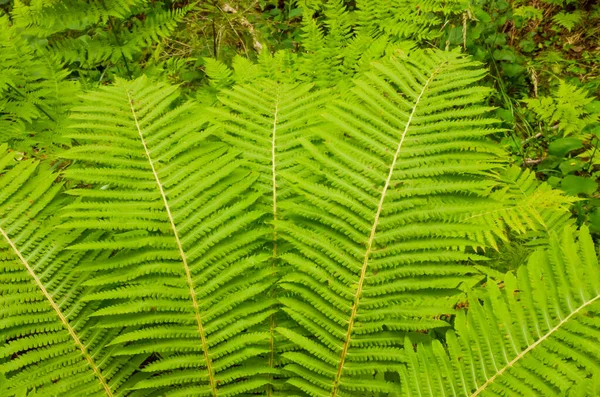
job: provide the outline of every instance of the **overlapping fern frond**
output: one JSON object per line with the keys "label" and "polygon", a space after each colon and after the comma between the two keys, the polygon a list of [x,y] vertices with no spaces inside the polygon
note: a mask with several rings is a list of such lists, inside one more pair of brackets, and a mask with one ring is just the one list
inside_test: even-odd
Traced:
{"label": "overlapping fern frond", "polygon": [[338,87],[343,93],[350,85],[353,78],[367,71],[371,62],[383,59],[386,55],[404,53],[410,50],[417,42],[434,39],[441,34],[439,26],[448,21],[450,15],[463,12],[467,6],[464,0],[424,0],[415,5],[413,1],[401,0],[360,0],[350,3],[337,0],[322,2],[306,2],[302,30],[302,56],[298,58],[295,71],[299,80],[313,83],[320,87]]}
{"label": "overlapping fern frond", "polygon": [[[600,371],[600,283],[597,257],[587,230],[582,229],[576,242],[568,207],[574,201],[518,169],[505,169],[505,153],[486,136],[498,131],[483,103],[491,90],[475,85],[485,73],[476,62],[453,52],[415,51],[405,57],[406,38],[431,38],[430,22],[463,1],[424,1],[420,11],[402,14],[406,1],[358,1],[358,21],[336,0],[305,22],[305,54],[262,51],[257,64],[237,57],[232,70],[216,60],[205,63],[210,88],[196,97],[211,108],[180,98],[178,88],[144,78],[126,81],[86,94],[72,113],[74,124],[64,140],[76,144],[61,156],[70,167],[63,173],[69,187],[66,196],[54,173],[0,146],[0,395],[69,396],[228,396],[277,395],[347,397],[546,395],[590,396],[599,391]],[[37,1],[15,4],[14,21],[34,36],[45,37],[64,60],[86,64],[121,62],[170,31],[184,11],[158,11],[138,20],[136,12],[147,0]],[[30,125],[46,113],[37,98],[55,95],[61,116],[66,102],[76,102],[63,73],[53,76],[66,87],[42,92],[43,83],[20,72],[17,50],[4,59],[8,73],[0,77],[0,93],[7,93],[0,110],[13,127],[19,110],[31,116]],[[505,275],[498,270],[503,247],[498,240],[519,242],[519,260],[534,250],[528,265]],[[83,16],[89,4],[90,15],[78,22],[43,17],[74,3],[74,15]],[[27,109],[19,109],[15,97],[23,87],[32,87],[28,93]],[[42,59],[28,46],[24,59],[36,66]],[[63,41],[52,35],[67,29],[80,32]],[[105,22],[123,18],[131,22],[106,30]],[[375,21],[367,17],[370,9],[380,11]]]}
{"label": "overlapping fern frond", "polygon": [[327,1],[323,8],[324,19],[322,23],[313,19],[311,13],[306,13],[303,22],[303,45],[305,52],[300,60],[301,78],[310,82],[314,82],[319,86],[330,86],[338,82],[343,78],[341,66],[344,62],[343,50],[351,41],[353,35],[352,30],[352,19],[342,0]]}
{"label": "overlapping fern frond", "polygon": [[303,350],[283,354],[291,363],[286,368],[295,375],[288,381],[310,395],[342,396],[394,391],[396,386],[379,379],[388,371],[396,371],[403,365],[402,332],[448,326],[439,316],[451,312],[456,301],[451,297],[462,283],[469,282],[473,269],[467,262],[483,259],[467,248],[485,245],[486,230],[480,225],[462,222],[457,215],[468,211],[469,207],[487,200],[488,191],[495,183],[490,177],[502,159],[502,152],[484,140],[493,130],[493,120],[484,117],[489,108],[480,105],[488,90],[471,85],[482,77],[482,71],[471,61],[453,53],[417,52],[409,58],[374,65],[375,70],[355,82],[353,98],[337,101],[326,111],[325,117],[332,124],[319,130],[322,146],[305,141],[305,148],[310,155],[302,164],[306,171],[319,176],[318,180],[301,179],[289,172],[285,177],[295,185],[301,198],[290,204],[290,219],[277,224],[295,248],[281,257],[296,270],[282,278],[281,285],[291,295],[281,299],[285,310],[298,324],[300,330],[282,329],[278,330]]}
{"label": "overlapping fern frond", "polygon": [[117,251],[109,258],[82,266],[97,271],[98,275],[86,283],[102,289],[89,299],[110,303],[94,314],[108,330],[126,325],[137,328],[114,339],[111,345],[120,347],[121,354],[154,353],[153,359],[142,367],[142,371],[153,376],[134,385],[140,394],[169,392],[169,395],[236,395],[262,388],[268,379],[261,375],[269,372],[266,363],[269,335],[262,326],[272,312],[272,300],[262,295],[272,284],[272,269],[267,262],[271,255],[261,250],[270,231],[260,224],[265,212],[255,205],[263,193],[252,189],[256,177],[248,170],[241,167],[244,161],[223,143],[206,139],[211,133],[203,130],[204,120],[200,107],[189,101],[177,106],[178,88],[141,79],[132,82],[120,81],[115,85],[87,95],[83,106],[74,109],[77,132],[70,135],[83,144],[67,152],[64,157],[77,161],[64,175],[69,179],[91,185],[96,189],[79,188],[69,192],[82,200],[66,208],[64,227],[119,231],[123,233],[93,242],[78,244],[73,248]]}
{"label": "overlapping fern frond", "polygon": [[522,396],[594,396],[599,392],[597,379],[600,374],[600,268],[592,240],[586,227],[576,234],[572,227],[566,227],[559,235],[553,233],[548,247],[539,249],[530,257],[527,265],[518,269],[515,274],[508,272],[500,282],[489,280],[486,286],[470,293],[465,310],[460,311],[454,321],[454,330],[447,333],[445,346],[439,341],[418,345],[416,354],[411,345],[407,346],[409,365],[401,371],[404,396],[497,396],[501,395]]}
{"label": "overlapping fern frond", "polygon": [[500,213],[501,221],[507,225],[509,229],[518,231],[522,233],[537,232],[537,237],[545,235],[546,241],[550,232],[559,232],[574,222],[570,216],[570,206],[579,199],[565,195],[562,191],[553,189],[546,183],[537,181],[534,173],[528,170],[523,170],[512,166],[503,173],[502,178],[506,188],[497,193],[496,201],[505,203],[506,211]]}
{"label": "overlapping fern frond", "polygon": [[50,42],[50,51],[66,63],[78,63],[87,68],[100,64],[108,62],[115,64],[124,59],[131,61],[135,56],[140,54],[146,46],[159,41],[171,34],[191,7],[185,7],[180,9],[170,10],[154,9],[142,20],[135,18],[131,18],[127,25],[131,25],[131,28],[123,28],[118,31],[106,32],[103,25],[88,27],[89,32],[84,32],[76,37],[68,37],[55,40]]}
{"label": "overlapping fern frond", "polygon": [[591,378],[587,378],[572,386],[565,394],[569,397],[596,397],[600,396],[600,374],[597,374]]}
{"label": "overlapping fern frond", "polygon": [[42,396],[117,396],[127,389],[138,367],[148,357],[144,352],[127,357],[118,356],[118,346],[106,347],[107,343],[122,333],[120,327],[106,329],[98,328],[98,319],[92,316],[99,304],[88,299],[95,291],[84,284],[92,274],[78,271],[78,265],[84,260],[102,260],[102,255],[84,251],[74,252],[66,249],[70,244],[99,236],[67,230],[57,230],[54,214],[61,206],[63,200],[58,197],[62,185],[54,183],[57,175],[32,160],[15,161],[20,155],[16,152],[7,152],[7,145],[0,145],[0,391],[3,396],[23,395]]}

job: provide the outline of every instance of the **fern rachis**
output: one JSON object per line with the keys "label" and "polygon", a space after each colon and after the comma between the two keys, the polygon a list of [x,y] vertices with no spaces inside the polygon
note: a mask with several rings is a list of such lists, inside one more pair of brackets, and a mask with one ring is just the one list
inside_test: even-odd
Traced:
{"label": "fern rachis", "polygon": [[489,385],[493,383],[498,377],[502,376],[505,371],[509,369],[517,363],[540,344],[553,335],[557,331],[561,329],[572,317],[577,315],[600,298],[600,294],[587,301],[584,300],[582,304],[573,310],[568,316],[561,320],[558,324],[548,331],[541,337],[517,355],[509,362],[501,368],[491,377],[484,382],[471,396],[474,397],[483,393]]}
{"label": "fern rachis", "polygon": [[86,348],[77,333],[71,325],[62,311],[37,275],[36,273],[12,240],[4,230],[0,226],[0,233],[12,249],[14,253],[19,259],[25,268],[56,314],[62,324],[67,331],[76,346],[81,352],[81,354],[96,376],[99,382],[106,393],[106,395],[111,397],[114,395],[106,380],[96,364],[90,355],[86,350]]}

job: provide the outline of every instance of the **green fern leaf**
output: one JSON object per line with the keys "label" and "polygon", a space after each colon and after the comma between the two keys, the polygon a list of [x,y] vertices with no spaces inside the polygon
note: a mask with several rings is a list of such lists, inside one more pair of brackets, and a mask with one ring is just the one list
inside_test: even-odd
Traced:
{"label": "green fern leaf", "polygon": [[516,274],[507,273],[501,283],[490,280],[485,287],[471,293],[465,311],[459,312],[454,322],[455,331],[448,331],[445,348],[440,341],[419,345],[416,353],[408,345],[409,365],[401,372],[405,395],[436,396],[444,395],[459,396],[536,395],[552,396],[573,395],[596,395],[598,382],[590,378],[600,373],[600,324],[598,316],[600,312],[600,278],[599,265],[591,237],[585,226],[578,234],[578,240],[574,238],[574,228],[566,227],[559,237],[554,232],[548,247],[539,249],[532,254],[527,265],[519,268]]}
{"label": "green fern leaf", "polygon": [[97,303],[85,299],[95,291],[82,285],[92,275],[76,270],[82,260],[103,260],[102,255],[81,251],[75,253],[66,249],[68,245],[99,236],[56,229],[57,219],[53,215],[65,201],[58,196],[62,186],[54,183],[57,176],[30,160],[15,161],[17,153],[7,152],[5,144],[0,146],[0,258],[0,373],[4,379],[0,388],[6,396],[15,394],[46,396],[70,395],[75,396],[118,396],[126,389],[125,382],[147,358],[148,354],[138,354],[126,358],[118,356],[118,348],[105,346],[107,342],[120,335],[122,328],[98,329],[98,319],[91,316],[98,307]]}
{"label": "green fern leaf", "polygon": [[[288,249],[285,243],[280,237],[276,226],[277,222],[285,217],[285,211],[282,211],[281,203],[289,199],[293,193],[290,187],[279,175],[283,171],[293,169],[301,147],[299,138],[308,138],[313,128],[323,122],[315,116],[327,98],[326,91],[314,91],[312,85],[306,84],[296,85],[284,84],[264,79],[253,85],[239,85],[230,90],[224,90],[218,98],[222,106],[210,109],[220,130],[219,135],[222,140],[244,153],[244,157],[257,177],[257,187],[264,195],[258,202],[269,215],[265,220],[271,224],[271,238],[264,250],[272,251],[272,265],[279,270],[277,274],[282,275],[280,258]],[[279,358],[276,350],[286,349],[285,344],[275,340],[274,327],[279,324],[287,322],[274,314],[269,321],[270,346],[269,367],[277,367]],[[275,296],[275,291],[270,291],[271,296]]]}
{"label": "green fern leaf", "polygon": [[483,139],[494,130],[484,115],[489,109],[480,105],[484,91],[470,85],[484,75],[474,62],[451,53],[417,53],[403,62],[395,60],[374,65],[375,71],[356,81],[353,98],[336,101],[324,115],[331,124],[319,129],[322,145],[304,142],[309,158],[300,161],[306,173],[316,175],[311,179],[298,177],[298,170],[284,175],[296,187],[300,198],[289,204],[291,214],[277,225],[295,249],[281,257],[296,270],[282,278],[281,285],[291,296],[281,299],[286,313],[301,326],[298,330],[280,329],[281,333],[297,345],[299,351],[282,355],[291,362],[286,368],[295,375],[289,382],[310,395],[346,396],[393,392],[397,386],[385,381],[375,381],[373,375],[397,370],[404,365],[403,332],[449,326],[438,316],[453,312],[458,287],[477,272],[464,262],[485,259],[465,248],[486,245],[474,238],[485,231],[479,225],[461,222],[456,215],[485,200],[494,183],[491,176],[504,154]]}
{"label": "green fern leaf", "polygon": [[596,373],[592,378],[588,378],[572,386],[569,390],[565,395],[569,397],[596,397],[600,396],[600,373]]}
{"label": "green fern leaf", "polygon": [[583,136],[583,133],[587,126],[592,125],[600,120],[600,114],[597,112],[592,112],[588,109],[588,105],[594,101],[594,97],[590,96],[584,88],[578,88],[561,80],[558,88],[552,96],[523,100],[527,105],[527,107],[538,115],[540,119],[550,127],[556,126],[564,136],[570,135]]}
{"label": "green fern leaf", "polygon": [[[48,49],[55,57],[68,64],[77,63],[85,68],[94,68],[99,64],[109,62],[116,64],[124,60],[132,60],[133,56],[139,54],[143,47],[159,41],[171,34],[185,15],[193,6],[187,5],[179,8],[165,9],[147,0],[98,0],[82,1],[78,0],[38,1],[33,0],[27,4],[17,1],[11,13],[13,19],[23,35],[48,39]],[[126,23],[116,24],[116,29],[113,20],[125,20]],[[110,26],[110,30],[105,29]]]}
{"label": "green fern leaf", "polygon": [[232,63],[232,67],[234,71],[233,78],[237,84],[244,84],[249,83],[258,79],[260,75],[260,71],[257,65],[246,58],[239,55],[236,55],[233,59]]}
{"label": "green fern leaf", "polygon": [[560,12],[553,16],[552,19],[554,22],[566,29],[570,32],[575,26],[581,23],[583,16],[581,11],[577,10],[577,11],[570,13]]}
{"label": "green fern leaf", "polygon": [[205,68],[205,72],[209,80],[209,85],[217,91],[231,86],[233,82],[232,79],[232,72],[226,65],[219,61],[211,58],[205,58],[204,61]]}
{"label": "green fern leaf", "polygon": [[272,312],[273,301],[262,295],[271,286],[273,270],[265,264],[270,254],[259,252],[268,231],[259,225],[264,212],[254,204],[262,194],[251,190],[255,177],[241,167],[243,163],[238,154],[223,144],[209,139],[210,131],[202,131],[206,120],[199,116],[199,107],[190,101],[175,107],[179,93],[175,87],[152,83],[142,78],[132,82],[118,81],[116,85],[87,95],[83,106],[74,109],[77,132],[70,136],[84,144],[67,152],[65,158],[78,161],[64,173],[67,178],[99,187],[95,189],[76,189],[71,192],[82,200],[66,208],[64,227],[121,231],[125,233],[88,244],[79,244],[72,248],[118,251],[114,256],[82,266],[99,271],[99,275],[86,283],[102,289],[92,299],[110,303],[96,312],[107,329],[129,325],[137,329],[119,336],[112,343],[121,346],[120,354],[154,353],[156,357],[141,370],[154,376],[133,385],[141,393],[166,393],[173,395],[233,395],[246,393],[264,386],[269,368],[258,357],[268,354],[268,334],[260,329]]}

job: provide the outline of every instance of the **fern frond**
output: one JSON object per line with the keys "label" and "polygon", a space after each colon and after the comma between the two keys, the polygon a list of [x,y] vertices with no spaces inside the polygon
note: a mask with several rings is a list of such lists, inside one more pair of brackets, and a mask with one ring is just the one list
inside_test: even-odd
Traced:
{"label": "fern frond", "polygon": [[[402,338],[403,332],[449,326],[439,316],[453,312],[458,287],[477,272],[465,262],[485,259],[465,249],[487,244],[474,238],[484,229],[475,224],[461,222],[457,215],[486,200],[493,182],[491,176],[504,154],[484,139],[493,130],[493,120],[483,117],[489,109],[481,105],[485,90],[470,85],[484,75],[474,62],[452,53],[415,52],[409,59],[374,64],[374,70],[356,81],[352,98],[334,102],[324,115],[331,124],[319,129],[322,146],[304,141],[309,158],[300,161],[306,173],[316,175],[312,179],[300,178],[297,170],[284,176],[297,187],[300,198],[289,204],[290,214],[278,226],[295,249],[281,257],[296,270],[282,278],[281,285],[291,296],[281,299],[285,311],[301,326],[300,330],[279,330],[303,351],[283,354],[292,363],[286,368],[296,375],[289,382],[311,395],[343,396],[393,392],[397,386],[387,382],[375,380],[374,376],[397,370],[403,365]],[[315,338],[305,338],[303,329]]]}
{"label": "fern frond", "polygon": [[83,2],[79,0],[35,0],[24,2],[17,0],[14,4],[11,14],[16,26],[23,30],[28,35],[43,38],[47,38],[56,34],[68,31],[84,31],[106,20],[111,17],[123,19],[129,17],[146,4],[149,0],[91,0]]}
{"label": "fern frond", "polygon": [[215,117],[215,121],[221,128],[220,138],[235,148],[243,152],[244,157],[256,171],[261,189],[269,196],[268,203],[271,212],[275,211],[277,197],[290,195],[289,186],[286,190],[285,182],[279,179],[278,173],[293,166],[298,155],[297,149],[301,147],[300,138],[308,139],[312,129],[323,123],[317,116],[328,98],[327,91],[313,90],[311,84],[288,84],[262,79],[254,85],[238,85],[230,90],[224,90],[219,97],[219,101],[222,106],[208,109]]}
{"label": "fern frond", "polygon": [[600,374],[600,268],[592,240],[585,226],[577,234],[572,227],[567,227],[558,235],[554,232],[548,247],[539,249],[530,257],[527,266],[520,267],[515,274],[507,273],[501,283],[490,280],[485,287],[471,293],[467,303],[467,309],[459,312],[454,322],[454,331],[447,332],[445,348],[440,341],[418,346],[416,354],[411,345],[407,349],[410,364],[401,373],[406,395],[432,396],[492,396],[503,395],[530,396],[594,395],[598,391],[597,382],[590,377]]}
{"label": "fern frond", "polygon": [[548,127],[555,127],[565,136],[570,135],[581,136],[586,127],[600,121],[600,112],[590,110],[587,106],[594,101],[594,97],[590,95],[584,88],[579,88],[566,82],[561,80],[558,88],[552,96],[546,96],[538,98],[528,99],[523,100],[529,109],[536,113],[539,118],[542,122],[546,123]]}
{"label": "fern frond", "polygon": [[224,88],[229,88],[233,83],[232,77],[233,73],[226,65],[219,61],[211,58],[204,58],[205,73],[209,80],[209,85],[217,91]]}
{"label": "fern frond", "polygon": [[157,7],[150,13],[146,17],[143,21],[135,20],[134,25],[131,30],[131,36],[136,39],[130,42],[135,43],[139,46],[143,44],[150,45],[153,43],[158,42],[163,38],[168,37],[175,29],[178,23],[182,21],[184,16],[189,12],[192,7],[188,5],[183,7],[170,10],[163,10]]}
{"label": "fern frond", "polygon": [[182,7],[171,10],[163,10],[158,7],[152,8],[151,12],[148,12],[143,20],[137,19],[133,19],[131,29],[121,34],[122,46],[115,48],[121,51],[113,51],[113,62],[115,61],[116,55],[121,56],[121,54],[129,59],[131,59],[135,53],[139,53],[144,47],[148,47],[155,43],[159,42],[164,38],[169,36],[192,8],[192,5]]}
{"label": "fern frond", "polygon": [[206,139],[210,132],[202,131],[206,120],[199,115],[200,108],[190,101],[175,107],[179,93],[176,87],[153,83],[142,77],[134,82],[118,81],[116,85],[87,95],[83,106],[74,109],[77,132],[70,135],[84,144],[67,152],[64,157],[78,161],[65,172],[66,178],[92,185],[97,189],[77,189],[70,192],[83,200],[66,208],[64,227],[85,227],[101,230],[120,230],[126,232],[119,238],[113,237],[89,244],[79,244],[73,248],[117,251],[111,258],[87,264],[85,268],[97,270],[99,275],[86,283],[102,288],[92,299],[111,303],[95,313],[107,328],[129,325],[138,328],[115,339],[112,343],[122,347],[121,354],[155,353],[156,359],[144,366],[143,371],[153,376],[134,385],[138,391],[179,395],[237,395],[260,389],[266,384],[269,370],[259,357],[268,353],[268,334],[259,329],[272,312],[272,300],[264,299],[262,293],[270,288],[273,270],[265,265],[270,255],[259,251],[269,231],[259,224],[265,212],[255,205],[262,193],[251,190],[255,177],[241,167],[244,161],[224,144]]}
{"label": "fern frond", "polygon": [[34,36],[40,38],[46,38],[54,34],[70,30],[83,30],[91,25],[99,22],[108,15],[101,1],[95,1],[83,2],[76,0],[57,0],[43,1],[36,0],[29,2],[15,1],[11,13],[13,21],[18,28],[25,31],[27,35]]}
{"label": "fern frond", "polygon": [[303,19],[303,26],[302,43],[305,51],[299,59],[299,77],[306,82],[311,82],[320,87],[330,87],[341,81],[353,76],[343,76],[344,50],[348,44],[352,42],[352,15],[347,11],[343,1],[336,0],[325,3],[323,12],[324,18],[322,23],[312,18],[311,14],[306,12]]}
{"label": "fern frond", "polygon": [[[257,178],[257,189],[264,194],[258,201],[269,215],[265,218],[271,228],[271,236],[265,249],[272,253],[272,266],[279,269],[278,275],[282,275],[280,256],[286,252],[287,248],[284,241],[278,236],[277,222],[285,217],[285,212],[280,207],[281,202],[287,200],[293,194],[289,185],[279,176],[281,172],[294,168],[301,147],[300,138],[307,139],[315,127],[322,123],[318,115],[328,97],[325,91],[314,91],[311,84],[284,84],[264,79],[252,85],[239,85],[230,90],[223,90],[219,96],[221,106],[210,109],[215,117],[214,121],[220,128],[219,137],[236,149],[240,150]],[[276,352],[280,344],[275,342],[274,327],[282,322],[273,315],[269,326],[270,342],[269,367],[277,367],[279,358]],[[274,291],[270,291],[270,296],[275,295]]]}
{"label": "fern frond", "polygon": [[336,0],[327,2],[321,7],[306,6],[302,24],[301,42],[303,50],[296,66],[298,77],[301,81],[314,83],[318,87],[335,87],[344,93],[350,86],[353,78],[360,76],[360,72],[366,72],[371,62],[381,60],[385,54],[397,54],[405,52],[416,44],[415,40],[429,40],[441,35],[440,27],[444,18],[451,14],[461,13],[468,7],[464,0],[453,0],[449,1],[431,0],[421,1],[417,4],[407,0],[359,0],[355,2],[356,10],[348,11],[344,2]]}
{"label": "fern frond", "polygon": [[98,304],[85,300],[94,290],[82,285],[91,274],[77,271],[80,261],[103,259],[96,254],[83,251],[73,252],[66,249],[69,244],[87,239],[84,233],[57,229],[54,214],[64,201],[57,196],[62,187],[55,183],[56,175],[31,160],[16,161],[17,152],[7,152],[7,145],[0,145],[0,370],[5,382],[3,394],[8,396],[18,393],[51,396],[65,395],[82,396],[116,396],[122,393],[127,380],[148,355],[141,354],[126,358],[118,356],[118,348],[105,346],[122,332],[120,328],[104,329],[98,328],[98,320],[90,315],[98,308]]}

